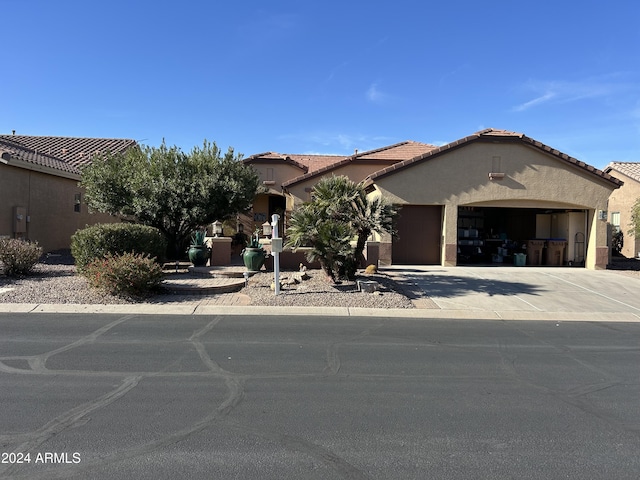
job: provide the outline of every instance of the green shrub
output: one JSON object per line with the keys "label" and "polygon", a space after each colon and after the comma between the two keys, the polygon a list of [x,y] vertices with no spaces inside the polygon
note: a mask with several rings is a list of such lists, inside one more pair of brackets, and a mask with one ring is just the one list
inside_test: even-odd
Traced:
{"label": "green shrub", "polygon": [[0,239],[0,261],[4,266],[4,273],[9,276],[15,276],[26,275],[32,271],[42,254],[42,248],[35,242],[30,242],[18,239]]}
{"label": "green shrub", "polygon": [[624,245],[624,236],[622,231],[617,231],[613,233],[612,238],[612,250],[614,254],[619,255],[620,255],[621,252]]}
{"label": "green shrub", "polygon": [[104,258],[108,254],[137,253],[156,258],[158,262],[162,262],[165,256],[167,241],[159,230],[153,227],[143,225],[127,223],[116,223],[112,224],[100,224],[88,227],[77,231],[71,238],[71,252],[75,260],[78,271],[82,272],[92,260]]}
{"label": "green shrub", "polygon": [[91,286],[105,291],[114,295],[125,295],[139,297],[147,296],[151,291],[159,286],[163,278],[162,268],[155,260],[145,255],[132,253],[114,254],[108,253],[105,257],[93,260],[87,264],[83,270],[83,274],[88,280]]}

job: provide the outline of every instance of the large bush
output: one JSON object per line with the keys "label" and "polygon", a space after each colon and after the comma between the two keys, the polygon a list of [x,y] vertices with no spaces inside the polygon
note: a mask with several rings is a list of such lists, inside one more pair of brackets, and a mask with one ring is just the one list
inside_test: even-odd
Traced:
{"label": "large bush", "polygon": [[26,275],[32,271],[42,254],[42,249],[37,243],[33,243],[18,239],[0,239],[0,261],[4,266],[4,273],[9,276],[15,276]]}
{"label": "large bush", "polygon": [[132,253],[114,254],[108,253],[105,257],[94,259],[85,266],[83,274],[88,280],[91,286],[102,290],[114,295],[123,295],[139,297],[147,296],[153,290],[159,286],[163,278],[162,268],[157,262],[145,255]]}
{"label": "large bush", "polygon": [[166,237],[170,243],[169,255],[180,257],[187,247],[190,234],[202,225],[235,217],[237,213],[245,211],[250,208],[261,182],[255,168],[242,162],[242,155],[236,155],[230,147],[225,154],[213,143],[205,141],[202,147],[194,147],[190,153],[183,152],[177,147],[167,147],[164,143],[159,147],[138,147],[129,149],[123,154],[106,154],[95,157],[90,165],[83,168],[81,185],[86,188],[86,199],[90,209],[114,215],[158,228]]}
{"label": "large bush", "polygon": [[110,254],[136,253],[155,258],[159,262],[163,262],[167,246],[167,241],[159,230],[153,227],[143,225],[127,223],[115,223],[94,225],[78,231],[71,237],[71,252],[75,260],[77,268],[81,272],[93,259],[101,259]]}

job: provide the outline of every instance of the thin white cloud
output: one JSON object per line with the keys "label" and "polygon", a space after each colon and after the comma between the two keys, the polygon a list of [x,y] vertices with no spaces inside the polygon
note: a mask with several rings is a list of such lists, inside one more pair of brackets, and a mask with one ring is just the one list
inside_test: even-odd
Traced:
{"label": "thin white cloud", "polygon": [[538,97],[519,105],[513,108],[516,111],[523,111],[535,106],[546,102],[554,98],[557,95],[553,92],[547,92],[542,95]]}
{"label": "thin white cloud", "polygon": [[534,92],[535,97],[520,104],[515,106],[512,110],[519,112],[548,103],[564,103],[577,101],[589,98],[606,97],[614,93],[627,88],[626,84],[617,84],[610,78],[594,78],[576,82],[560,81],[531,81],[526,83],[521,89]]}
{"label": "thin white cloud", "polygon": [[369,101],[376,103],[381,101],[384,97],[384,95],[380,90],[377,83],[373,83],[367,90],[366,92],[366,96]]}

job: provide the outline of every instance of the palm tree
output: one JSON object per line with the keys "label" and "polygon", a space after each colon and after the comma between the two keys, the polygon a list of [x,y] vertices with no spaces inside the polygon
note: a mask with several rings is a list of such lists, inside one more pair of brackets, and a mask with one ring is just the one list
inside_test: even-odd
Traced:
{"label": "palm tree", "polygon": [[354,255],[359,262],[364,261],[364,256],[363,254],[366,242],[372,233],[380,234],[385,233],[394,234],[393,221],[397,213],[396,208],[387,202],[381,197],[369,199],[366,195],[363,187],[360,194],[351,202],[352,212],[352,222],[357,233],[357,240]]}
{"label": "palm tree", "polygon": [[332,283],[337,281],[341,270],[351,252],[350,240],[352,233],[350,226],[343,222],[328,218],[325,210],[314,203],[307,203],[292,213],[287,232],[287,246],[295,249],[304,246],[310,246],[311,248],[306,255],[308,262],[318,261]]}
{"label": "palm tree", "polygon": [[[347,226],[349,239],[356,237],[356,248],[348,248],[340,242],[341,254],[334,257],[341,264],[332,268],[337,269],[339,276],[345,276],[349,279],[354,279],[358,267],[364,260],[363,254],[366,242],[372,233],[393,233],[393,218],[396,213],[395,208],[380,197],[372,199],[368,198],[363,183],[356,183],[345,176],[333,176],[319,180],[313,190],[313,201],[307,205],[314,205],[306,208],[305,213],[299,213],[298,226],[305,225],[300,233],[312,231],[309,226],[319,219],[323,221]],[[339,228],[341,232],[344,227],[333,226],[332,228]],[[346,255],[343,250],[349,251]],[[292,231],[287,231],[290,236]]]}

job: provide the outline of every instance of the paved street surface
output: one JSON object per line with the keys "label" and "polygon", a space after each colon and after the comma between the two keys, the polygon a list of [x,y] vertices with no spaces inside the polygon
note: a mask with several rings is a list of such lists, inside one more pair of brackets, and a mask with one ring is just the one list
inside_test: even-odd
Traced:
{"label": "paved street surface", "polygon": [[0,321],[0,478],[31,479],[367,479],[638,479],[640,465],[640,323],[384,318],[379,317],[152,315],[2,313]]}

